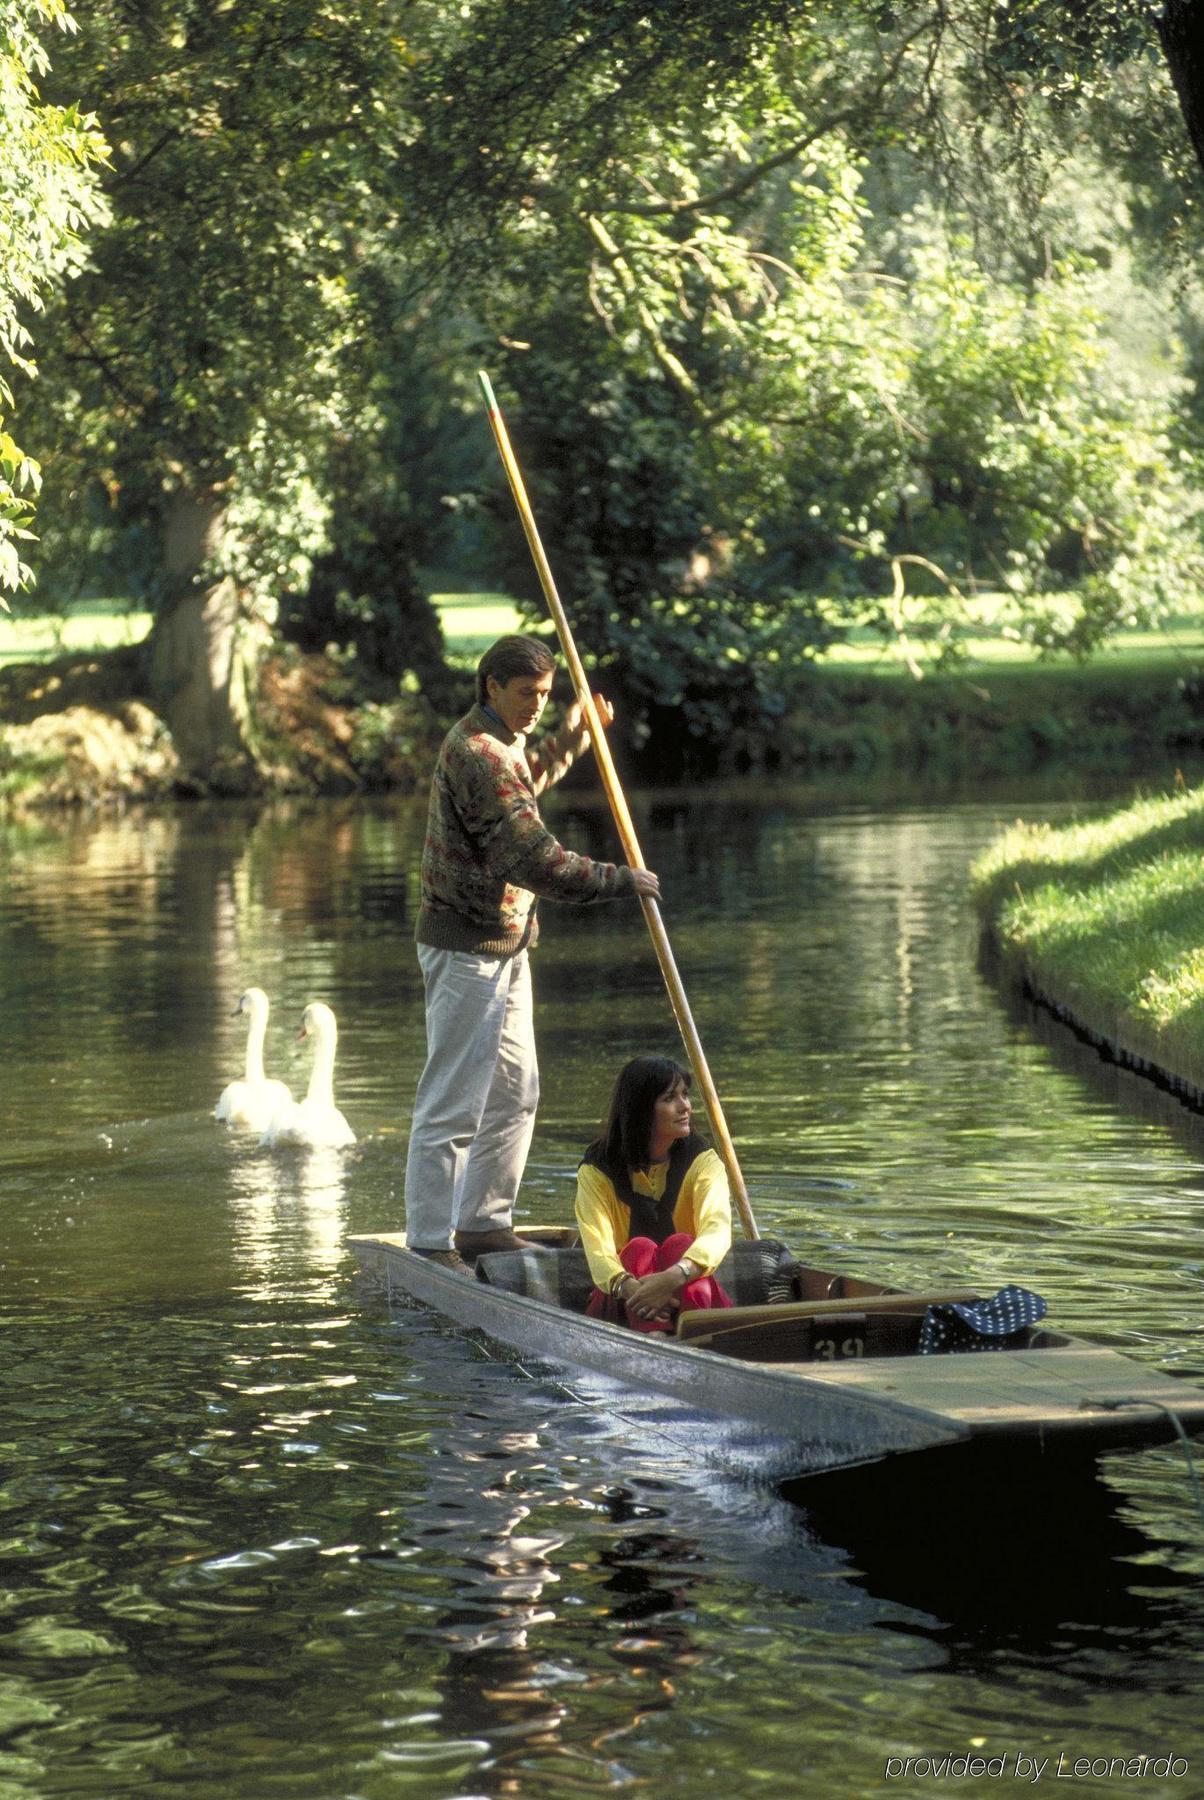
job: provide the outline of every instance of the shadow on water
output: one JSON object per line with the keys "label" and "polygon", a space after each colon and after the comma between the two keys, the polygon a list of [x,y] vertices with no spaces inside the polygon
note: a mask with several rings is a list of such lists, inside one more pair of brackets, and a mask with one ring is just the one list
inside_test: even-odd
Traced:
{"label": "shadow on water", "polygon": [[[642,1503],[634,1490],[622,1487],[598,1492],[596,1529],[607,1536],[587,1549],[561,1535],[530,1536],[502,1530],[488,1534],[462,1564],[458,1596],[432,1619],[431,1630],[446,1652],[438,1683],[443,1720],[460,1741],[490,1750],[490,1793],[562,1792],[594,1784],[582,1781],[583,1690],[610,1694],[603,1722],[587,1736],[594,1780],[618,1786],[631,1778],[620,1759],[622,1741],[655,1715],[673,1711],[681,1682],[706,1659],[692,1628],[694,1604],[704,1604],[716,1575],[702,1541],[646,1519],[657,1510]],[[588,1579],[590,1640],[596,1663],[587,1680],[564,1679],[572,1667],[573,1585]]]}
{"label": "shadow on water", "polygon": [[[1002,1646],[1040,1658],[1070,1633],[1081,1647],[1162,1630],[1163,1616],[1199,1582],[1149,1529],[1126,1487],[1125,1473],[1155,1461],[1187,1543],[1198,1545],[1200,1530],[1178,1447],[1099,1458],[1079,1452],[967,1446],[921,1452],[769,1487],[762,1481],[682,1453],[649,1399],[615,1413],[590,1398],[584,1374],[566,1388],[559,1377],[524,1369],[509,1356],[406,1305],[399,1316],[424,1338],[485,1351],[491,1381],[536,1428],[498,1432],[496,1416],[468,1403],[439,1433],[439,1453],[417,1516],[415,1545],[462,1542],[466,1531],[476,1546],[456,1607],[439,1615],[435,1634],[462,1654],[528,1647],[533,1628],[560,1615],[563,1537],[532,1536],[528,1521],[551,1488],[589,1518],[593,1600],[608,1629],[637,1638],[654,1624],[650,1653],[689,1660],[690,1637],[673,1626],[714,1578],[716,1562],[730,1564],[750,1587],[806,1607],[829,1627],[869,1616],[881,1627],[925,1638],[965,1657],[997,1655]],[[623,1470],[625,1479],[600,1488],[590,1482],[604,1466]],[[692,1415],[694,1442],[706,1441],[706,1417]],[[484,1471],[466,1482],[466,1463]]]}
{"label": "shadow on water", "polygon": [[980,954],[980,972],[996,990],[1011,1028],[1043,1046],[1057,1067],[1081,1081],[1090,1093],[1118,1111],[1169,1130],[1192,1156],[1204,1157],[1204,1109],[1187,1096],[1175,1092],[1166,1081],[1125,1066],[1105,1049],[1097,1045],[1006,976],[987,953]]}
{"label": "shadow on water", "polygon": [[865,1468],[811,1478],[785,1488],[807,1530],[848,1552],[851,1575],[869,1594],[927,1615],[931,1622],[918,1629],[965,1660],[996,1657],[1003,1646],[1019,1656],[1042,1658],[1068,1646],[1117,1649],[1118,1642],[1157,1630],[1168,1605],[1197,1582],[1165,1561],[1165,1547],[1125,1517],[1126,1499],[1103,1479],[1097,1458],[1071,1452],[966,1450],[924,1452]]}

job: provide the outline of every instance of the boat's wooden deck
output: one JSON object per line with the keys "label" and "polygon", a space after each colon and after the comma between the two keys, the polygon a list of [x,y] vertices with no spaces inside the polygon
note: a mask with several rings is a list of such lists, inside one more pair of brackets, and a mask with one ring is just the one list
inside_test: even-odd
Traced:
{"label": "boat's wooden deck", "polygon": [[855,1359],[831,1363],[777,1363],[772,1366],[842,1390],[897,1397],[911,1405],[955,1415],[976,1430],[1009,1430],[1037,1418],[1060,1430],[1098,1425],[1101,1412],[1113,1411],[1117,1401],[1129,1400],[1146,1409],[1170,1408],[1189,1430],[1204,1426],[1204,1393],[1190,1384],[1168,1378],[1106,1348],[1071,1339],[1060,1347],[903,1359],[896,1373],[881,1360]]}

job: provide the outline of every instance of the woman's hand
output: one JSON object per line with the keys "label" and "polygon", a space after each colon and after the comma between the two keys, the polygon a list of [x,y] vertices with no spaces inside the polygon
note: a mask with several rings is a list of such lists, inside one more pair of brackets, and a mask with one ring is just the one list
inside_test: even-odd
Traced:
{"label": "woman's hand", "polygon": [[621,1286],[620,1297],[629,1311],[636,1318],[661,1321],[671,1318],[677,1297],[687,1281],[686,1274],[678,1263],[669,1269],[640,1278],[632,1276]]}

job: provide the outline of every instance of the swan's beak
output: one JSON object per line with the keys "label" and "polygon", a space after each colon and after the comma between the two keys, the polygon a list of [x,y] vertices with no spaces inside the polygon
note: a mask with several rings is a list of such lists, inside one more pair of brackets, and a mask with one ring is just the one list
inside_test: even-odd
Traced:
{"label": "swan's beak", "polygon": [[309,1034],[307,1025],[303,1022],[301,1026],[298,1030],[294,1041],[297,1043],[303,1042]]}
{"label": "swan's beak", "polygon": [[240,1016],[243,1010],[241,1001],[232,1010],[231,1017],[235,1017]]}

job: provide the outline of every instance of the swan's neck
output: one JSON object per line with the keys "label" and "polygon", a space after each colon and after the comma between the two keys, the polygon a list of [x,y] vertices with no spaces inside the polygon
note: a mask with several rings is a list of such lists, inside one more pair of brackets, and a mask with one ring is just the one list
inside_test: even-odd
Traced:
{"label": "swan's neck", "polygon": [[246,1048],[246,1079],[248,1083],[262,1083],[265,1078],[263,1051],[267,1020],[265,1015],[256,1009],[251,1015]]}
{"label": "swan's neck", "polygon": [[336,1045],[333,1037],[324,1033],[317,1036],[314,1049],[314,1061],[307,1090],[307,1101],[328,1105],[333,1104],[333,1077]]}

